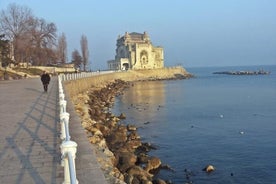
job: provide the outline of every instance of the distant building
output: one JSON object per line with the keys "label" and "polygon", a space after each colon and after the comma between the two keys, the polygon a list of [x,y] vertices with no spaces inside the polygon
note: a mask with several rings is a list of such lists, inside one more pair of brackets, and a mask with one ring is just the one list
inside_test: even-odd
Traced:
{"label": "distant building", "polygon": [[143,34],[139,33],[134,33],[136,32],[130,33],[126,32],[124,36],[119,36],[117,40],[117,44],[115,60],[111,60],[107,61],[109,70],[126,70],[131,69],[135,70],[140,69],[145,69],[164,68],[164,55],[162,47],[157,47],[153,46],[147,33],[145,31]]}

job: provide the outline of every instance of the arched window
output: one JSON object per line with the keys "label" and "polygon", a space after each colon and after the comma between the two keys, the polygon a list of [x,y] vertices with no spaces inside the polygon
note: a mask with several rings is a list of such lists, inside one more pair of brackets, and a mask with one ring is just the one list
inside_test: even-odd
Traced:
{"label": "arched window", "polygon": [[140,60],[142,64],[147,64],[148,62],[148,54],[144,49],[140,54]]}

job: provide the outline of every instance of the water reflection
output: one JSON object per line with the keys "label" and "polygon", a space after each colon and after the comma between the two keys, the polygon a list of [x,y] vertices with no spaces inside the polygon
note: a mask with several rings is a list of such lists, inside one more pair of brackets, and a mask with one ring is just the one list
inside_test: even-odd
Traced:
{"label": "water reflection", "polygon": [[139,121],[135,123],[145,123],[154,119],[158,114],[162,112],[162,110],[165,105],[165,96],[166,94],[164,81],[151,81],[147,82],[137,82],[126,91],[123,95],[118,98],[114,108],[116,108],[115,112],[122,112],[126,114],[128,119]]}

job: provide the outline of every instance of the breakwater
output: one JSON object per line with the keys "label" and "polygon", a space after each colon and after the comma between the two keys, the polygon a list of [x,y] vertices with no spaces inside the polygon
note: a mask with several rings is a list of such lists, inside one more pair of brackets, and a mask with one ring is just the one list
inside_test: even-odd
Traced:
{"label": "breakwater", "polygon": [[213,74],[219,74],[234,75],[269,75],[270,73],[270,72],[262,70],[258,70],[260,71],[225,71],[217,72],[213,72]]}

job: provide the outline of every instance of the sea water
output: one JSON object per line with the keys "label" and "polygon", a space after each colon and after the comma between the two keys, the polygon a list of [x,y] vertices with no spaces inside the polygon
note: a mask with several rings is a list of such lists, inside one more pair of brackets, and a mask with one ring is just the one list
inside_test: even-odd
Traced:
{"label": "sea water", "polygon": [[[124,112],[127,117],[125,123],[136,125],[143,142],[150,142],[158,148],[151,151],[150,155],[159,157],[163,164],[169,165],[174,171],[162,170],[157,177],[168,180],[176,184],[190,183],[199,184],[253,184],[257,183],[266,184],[276,183],[276,66],[248,66],[246,67],[222,67],[190,68],[186,69],[197,77],[183,80],[140,82],[131,87],[121,96],[117,98],[113,110],[114,114]],[[270,71],[271,75],[229,75],[213,74],[213,72],[219,71],[260,70]],[[208,164],[215,166],[215,172],[207,173],[201,170]]]}

